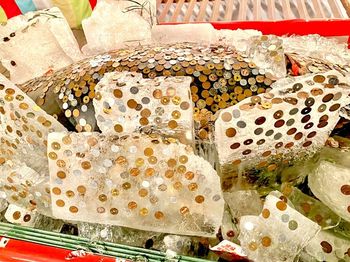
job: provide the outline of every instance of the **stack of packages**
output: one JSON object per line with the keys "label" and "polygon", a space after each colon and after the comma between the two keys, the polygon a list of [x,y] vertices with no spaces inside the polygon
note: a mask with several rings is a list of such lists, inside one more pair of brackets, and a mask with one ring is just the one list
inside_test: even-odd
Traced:
{"label": "stack of packages", "polygon": [[350,154],[346,151],[350,144],[346,138],[329,137],[332,132],[346,136],[350,87],[350,53],[346,46],[316,35],[288,38],[262,34],[257,31],[218,31],[207,25],[155,26],[155,5],[150,2],[123,4],[117,1],[100,1],[91,16],[82,23],[88,44],[80,50],[66,20],[58,8],[28,14],[14,18],[0,28],[1,39],[0,48],[1,61],[11,73],[11,81],[0,76],[0,208],[8,222],[59,231],[65,223],[77,225],[80,235],[96,240],[101,240],[173,251],[177,253],[215,258],[214,253],[227,260],[243,259],[257,261],[350,261]]}

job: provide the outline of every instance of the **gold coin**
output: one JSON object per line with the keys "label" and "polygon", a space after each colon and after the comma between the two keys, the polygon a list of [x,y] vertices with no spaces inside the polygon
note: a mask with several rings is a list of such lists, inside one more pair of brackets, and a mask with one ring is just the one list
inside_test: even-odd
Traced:
{"label": "gold coin", "polygon": [[269,247],[271,245],[271,241],[272,242],[270,237],[266,236],[262,238],[261,242],[264,247]]}
{"label": "gold coin", "polygon": [[283,201],[279,201],[276,203],[276,207],[280,210],[283,211],[287,209],[287,204]]}
{"label": "gold coin", "polygon": [[155,171],[153,168],[147,168],[145,171],[145,175],[148,177],[150,177],[154,175]]}
{"label": "gold coin", "polygon": [[148,214],[148,209],[146,208],[142,208],[142,210],[141,208],[139,212],[141,216],[147,216]]}
{"label": "gold coin", "polygon": [[13,216],[14,221],[15,220],[17,220],[21,217],[21,213],[19,211],[15,211],[12,216]]}
{"label": "gold coin", "polygon": [[199,195],[195,197],[195,201],[200,204],[201,203],[203,203],[205,199],[204,196],[200,195]]}
{"label": "gold coin", "polygon": [[117,124],[114,126],[114,130],[118,133],[124,132],[123,131],[123,126],[119,125],[121,124]]}
{"label": "gold coin", "polygon": [[267,209],[263,209],[262,212],[262,217],[267,219],[270,215],[270,211]]}
{"label": "gold coin", "polygon": [[64,201],[59,199],[59,200],[56,201],[56,205],[59,207],[64,207],[65,206],[65,202]]}
{"label": "gold coin", "polygon": [[154,152],[153,149],[148,147],[149,148],[145,148],[144,153],[145,156],[149,156],[153,155]]}
{"label": "gold coin", "polygon": [[138,193],[140,197],[146,197],[148,194],[148,190],[147,190],[143,188],[141,189],[140,189]]}
{"label": "gold coin", "polygon": [[66,176],[65,172],[61,171],[58,171],[57,173],[57,177],[61,179],[65,179],[66,177]]}
{"label": "gold coin", "polygon": [[198,189],[198,185],[195,183],[191,183],[188,185],[188,189],[191,191],[196,191]]}
{"label": "gold coin", "polygon": [[91,163],[88,161],[84,161],[81,163],[81,167],[86,170],[90,169],[91,167]]}
{"label": "gold coin", "polygon": [[54,187],[52,190],[52,192],[56,195],[60,195],[61,193],[61,189],[57,187]]}
{"label": "gold coin", "polygon": [[73,191],[69,190],[66,192],[66,196],[70,198],[73,197],[75,196],[73,195],[75,195]]}
{"label": "gold coin", "polygon": [[190,211],[188,207],[185,206],[180,208],[180,213],[183,215],[187,214],[188,212],[189,214],[189,210]]}
{"label": "gold coin", "polygon": [[133,99],[131,99],[127,101],[127,104],[129,108],[134,109],[137,107],[137,102]]}
{"label": "gold coin", "polygon": [[117,208],[112,208],[111,207],[110,212],[112,215],[117,215],[118,213],[119,212]]}
{"label": "gold coin", "polygon": [[137,208],[137,203],[133,201],[132,201],[128,203],[128,208],[132,210]]}
{"label": "gold coin", "polygon": [[159,220],[159,219],[163,219],[164,217],[164,213],[160,211],[156,211],[158,212],[155,212],[154,217],[155,215],[155,218]]}
{"label": "gold coin", "polygon": [[40,106],[44,105],[45,101],[45,99],[40,97],[39,96],[36,100],[37,105]]}
{"label": "gold coin", "polygon": [[49,156],[50,159],[55,160],[57,159],[57,154],[54,152],[49,152],[48,156]]}
{"label": "gold coin", "polygon": [[70,212],[73,213],[77,213],[78,212],[78,208],[74,206],[71,206],[69,209]]}
{"label": "gold coin", "polygon": [[86,193],[86,187],[82,185],[81,185],[77,187],[77,191],[81,194],[82,194],[82,195]]}
{"label": "gold coin", "polygon": [[178,125],[176,121],[174,120],[170,120],[168,123],[168,127],[172,129],[178,128],[177,127]]}

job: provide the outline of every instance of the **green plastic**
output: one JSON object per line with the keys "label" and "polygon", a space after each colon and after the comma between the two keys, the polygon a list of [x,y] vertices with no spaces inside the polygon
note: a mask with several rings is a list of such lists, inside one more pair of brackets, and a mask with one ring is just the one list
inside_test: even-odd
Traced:
{"label": "green plastic", "polygon": [[[3,236],[15,239],[22,240],[45,245],[72,250],[81,249],[108,256],[129,259],[135,261],[169,261],[165,253],[159,251],[151,250],[123,245],[113,243],[97,241],[93,242],[88,239],[77,236],[69,235],[42,230],[5,223],[0,223],[0,235]],[[195,262],[199,262],[210,261],[208,260],[185,256],[177,256],[171,259],[172,261]]]}

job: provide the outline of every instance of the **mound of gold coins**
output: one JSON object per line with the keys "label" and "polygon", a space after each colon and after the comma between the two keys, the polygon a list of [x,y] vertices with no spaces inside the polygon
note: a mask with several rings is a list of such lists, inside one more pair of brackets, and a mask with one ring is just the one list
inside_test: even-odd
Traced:
{"label": "mound of gold coins", "polygon": [[[154,78],[158,76],[192,76],[191,86],[192,100],[194,104],[194,116],[196,123],[196,134],[202,139],[208,139],[211,123],[215,119],[214,115],[218,110],[226,108],[248,97],[265,92],[273,82],[273,77],[258,67],[247,58],[241,55],[232,46],[214,45],[207,46],[190,43],[181,43],[173,45],[164,45],[146,46],[130,49],[124,49],[107,53],[87,59],[49,75],[40,77],[23,84],[21,88],[31,96],[38,104],[51,114],[56,114],[59,120],[69,119],[77,131],[90,131],[96,129],[94,121],[86,116],[88,111],[93,110],[91,101],[96,97],[95,86],[107,72],[122,71],[141,72],[144,78]],[[53,110],[51,98],[53,92],[58,105],[61,110]]]}

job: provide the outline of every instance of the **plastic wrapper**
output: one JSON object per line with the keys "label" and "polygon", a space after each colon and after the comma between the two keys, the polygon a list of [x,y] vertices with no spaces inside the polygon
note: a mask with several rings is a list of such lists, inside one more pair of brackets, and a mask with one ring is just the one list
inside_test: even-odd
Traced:
{"label": "plastic wrapper", "polygon": [[222,258],[228,261],[248,261],[248,260],[244,252],[240,246],[231,242],[227,240],[224,240],[217,245],[211,248],[211,251],[215,253],[221,257]]}

